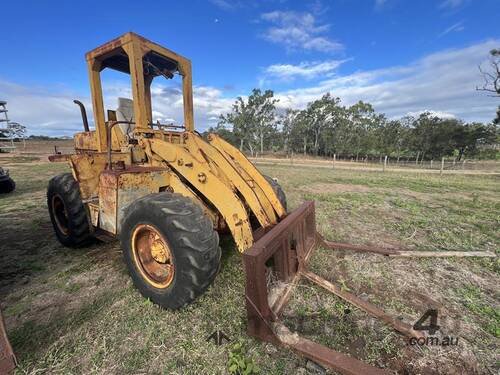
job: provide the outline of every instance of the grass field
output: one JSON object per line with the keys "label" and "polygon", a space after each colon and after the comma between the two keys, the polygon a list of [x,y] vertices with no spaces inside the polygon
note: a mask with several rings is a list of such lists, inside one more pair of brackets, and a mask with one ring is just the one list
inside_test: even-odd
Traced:
{"label": "grass field", "polygon": [[[229,237],[222,240],[223,255],[221,271],[207,293],[189,306],[174,312],[162,310],[140,296],[128,277],[118,243],[100,244],[77,250],[64,248],[55,239],[47,213],[45,191],[48,179],[66,169],[65,165],[17,158],[6,162],[17,185],[16,193],[0,197],[0,296],[9,336],[20,363],[18,373],[85,373],[228,374],[227,361],[233,345],[216,346],[206,338],[218,328],[243,346],[240,356],[257,364],[263,374],[305,374],[314,372],[306,362],[287,350],[253,340],[246,335],[246,316],[244,304],[244,277],[241,259]],[[404,338],[356,308],[346,314],[346,303],[304,281],[298,288],[285,313],[287,325],[308,337],[373,364],[399,373],[494,374],[499,372],[500,317],[499,258],[391,259],[375,255],[319,250],[314,256],[311,267],[316,272],[412,324],[430,307],[438,308],[441,320],[439,335],[458,337],[458,345],[446,347],[410,347]],[[258,166],[264,173],[277,178],[286,192],[291,210],[307,199],[316,201],[318,230],[328,239],[354,243],[399,246],[422,250],[486,250],[498,252],[500,241],[500,178],[496,176],[433,175],[414,173],[387,173],[264,164]]]}

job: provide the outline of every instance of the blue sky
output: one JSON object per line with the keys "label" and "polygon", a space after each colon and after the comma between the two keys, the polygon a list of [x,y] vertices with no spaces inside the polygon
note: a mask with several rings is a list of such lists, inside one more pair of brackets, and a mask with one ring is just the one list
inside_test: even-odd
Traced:
{"label": "blue sky", "polygon": [[[192,59],[197,128],[203,129],[215,124],[218,114],[228,110],[235,97],[247,95],[253,87],[272,88],[280,100],[279,109],[290,107],[303,108],[308,102],[328,92],[340,97],[346,105],[365,99],[390,118],[431,110],[443,116],[454,116],[470,121],[488,121],[492,119],[499,101],[474,90],[481,82],[476,65],[486,63],[489,48],[500,47],[499,0],[446,0],[424,1],[386,0],[337,0],[309,1],[275,0],[245,1],[213,0],[137,2],[123,1],[9,1],[2,5],[3,20],[2,51],[0,57],[0,100],[8,100],[11,119],[24,123],[32,134],[71,134],[80,128],[78,110],[71,99],[79,98],[90,105],[87,75],[84,53],[126,31],[133,31]],[[157,81],[153,90],[155,115],[158,119],[182,121],[181,101],[177,90],[164,90],[173,83]],[[116,96],[128,96],[127,81],[118,75],[106,73],[104,83],[107,107],[116,107]]]}

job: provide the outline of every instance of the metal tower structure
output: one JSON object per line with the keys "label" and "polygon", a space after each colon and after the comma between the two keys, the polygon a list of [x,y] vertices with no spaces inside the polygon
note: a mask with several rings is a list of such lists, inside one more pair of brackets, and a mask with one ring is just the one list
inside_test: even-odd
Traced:
{"label": "metal tower structure", "polygon": [[9,126],[9,120],[7,112],[8,112],[6,107],[7,103],[6,101],[0,101],[0,152],[9,152],[15,149],[14,140],[12,132]]}

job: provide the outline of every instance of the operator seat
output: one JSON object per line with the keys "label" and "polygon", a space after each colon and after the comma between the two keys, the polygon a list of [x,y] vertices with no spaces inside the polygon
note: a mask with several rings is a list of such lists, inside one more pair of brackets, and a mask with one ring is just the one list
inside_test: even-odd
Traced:
{"label": "operator seat", "polygon": [[135,126],[134,121],[133,100],[128,98],[118,97],[118,107],[116,111],[116,117],[117,121],[126,121],[131,123],[124,123],[118,124],[123,134],[131,138],[131,134]]}

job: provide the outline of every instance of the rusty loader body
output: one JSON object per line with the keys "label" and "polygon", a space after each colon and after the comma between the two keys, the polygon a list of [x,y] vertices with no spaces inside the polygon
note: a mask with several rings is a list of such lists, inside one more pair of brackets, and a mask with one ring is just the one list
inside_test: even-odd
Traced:
{"label": "rusty loader body", "polygon": [[[82,246],[97,238],[119,238],[123,246],[125,260],[135,284],[142,293],[163,307],[177,308],[193,300],[210,285],[219,267],[220,253],[218,232],[229,232],[241,254],[252,246],[256,238],[277,224],[286,214],[284,193],[275,181],[261,174],[241,152],[215,134],[209,134],[205,139],[194,129],[191,61],[133,33],[127,33],[86,54],[90,82],[95,130],[89,128],[85,106],[75,99],[82,112],[84,131],[74,135],[75,153],[68,155],[53,155],[52,161],[68,160],[72,172],[54,177],[48,185],[48,207],[56,234],[60,241],[66,246]],[[166,124],[153,121],[151,86],[156,76],[169,79],[179,75],[181,79],[184,121],[182,125]],[[132,99],[120,98],[118,109],[105,111],[100,73],[106,68],[129,74],[132,88]]]}

